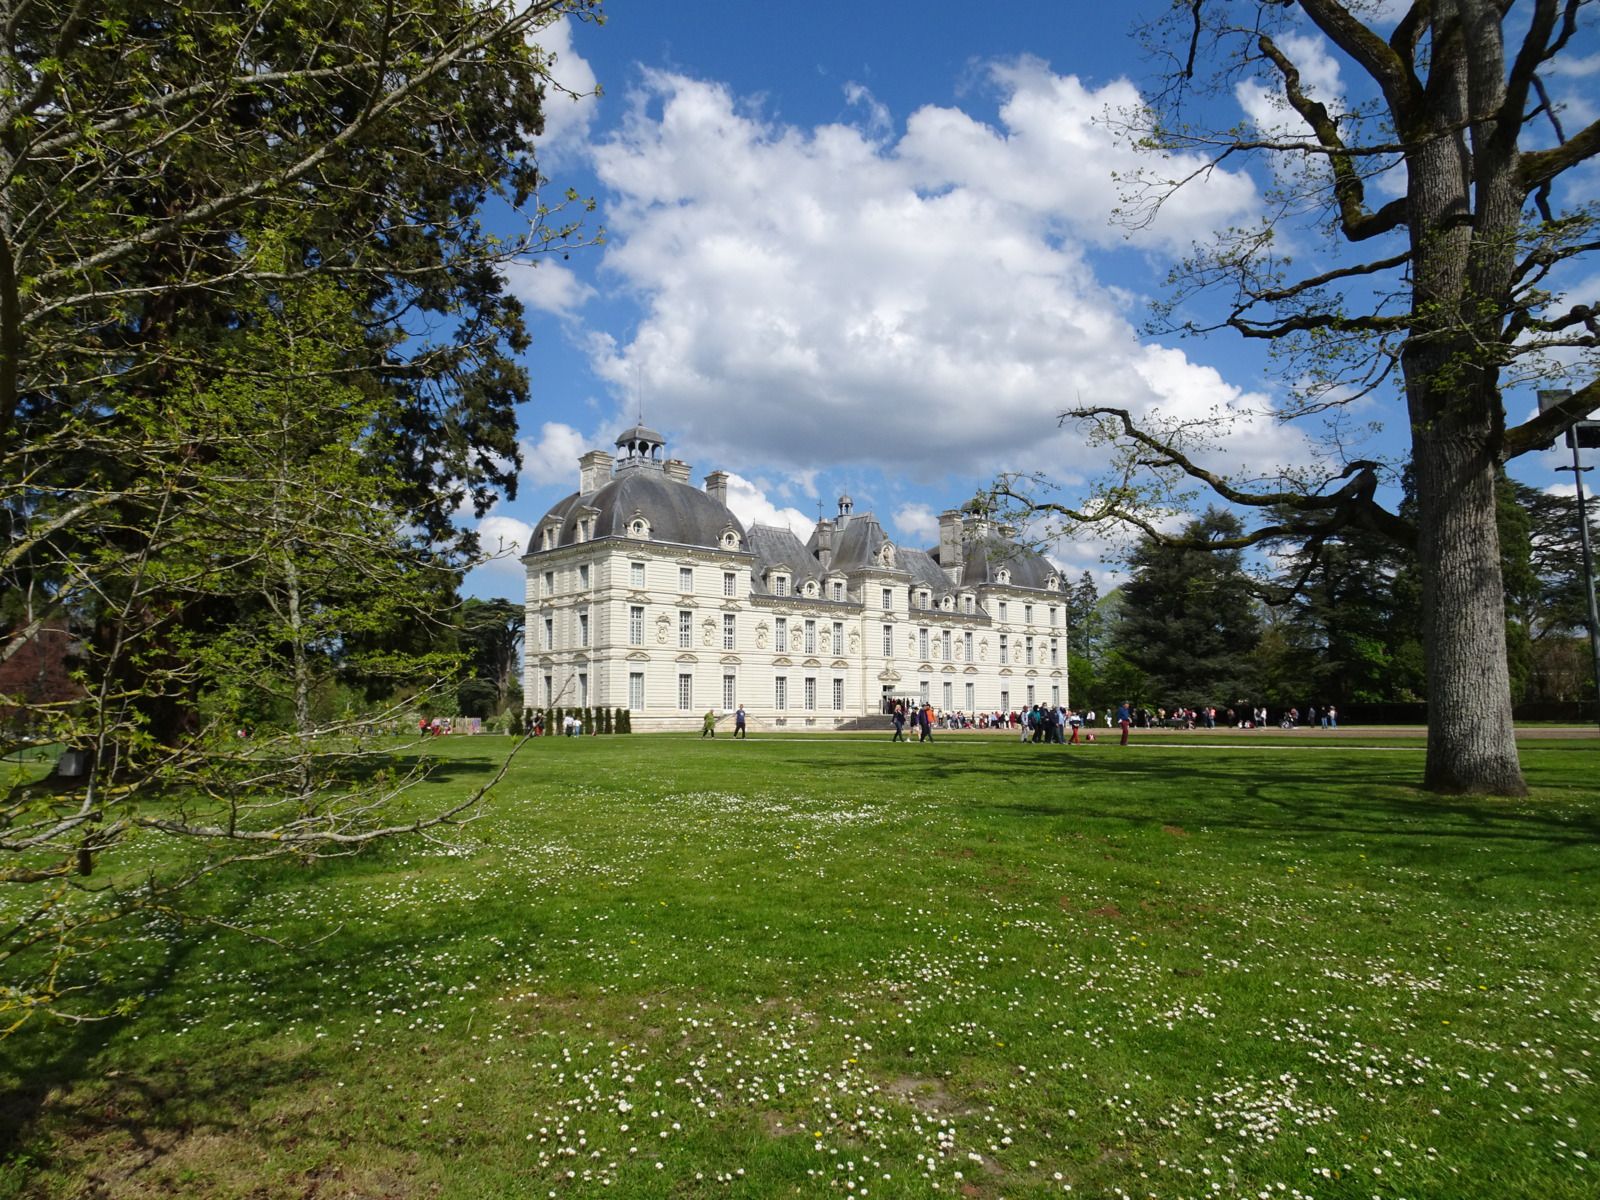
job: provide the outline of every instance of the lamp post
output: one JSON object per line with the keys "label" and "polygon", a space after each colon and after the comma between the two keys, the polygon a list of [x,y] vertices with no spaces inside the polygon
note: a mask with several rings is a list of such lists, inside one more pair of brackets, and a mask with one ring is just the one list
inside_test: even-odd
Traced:
{"label": "lamp post", "polygon": [[[1588,632],[1594,672],[1597,704],[1596,722],[1600,722],[1600,616],[1597,612],[1594,571],[1584,486],[1582,475],[1591,468],[1581,465],[1579,445],[1591,443],[1586,435],[1594,430],[1595,422],[1581,422],[1568,430],[1565,438],[1572,450],[1573,462],[1571,466],[1556,468],[1561,472],[1572,471],[1574,479],[1583,567]],[[1567,398],[1570,391],[1540,391],[1539,396],[1540,408],[1544,409]]]}

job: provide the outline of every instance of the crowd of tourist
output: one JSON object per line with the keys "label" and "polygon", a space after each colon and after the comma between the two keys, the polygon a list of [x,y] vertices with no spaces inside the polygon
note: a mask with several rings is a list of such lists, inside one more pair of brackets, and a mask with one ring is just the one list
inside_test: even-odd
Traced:
{"label": "crowd of tourist", "polygon": [[[928,728],[935,730],[999,730],[1017,733],[1022,740],[1054,742],[1082,740],[1080,730],[1097,728],[1114,729],[1121,723],[1113,710],[1078,709],[1038,704],[1021,710],[968,713],[961,711],[937,711],[928,706],[896,704],[896,711],[906,723],[922,728],[924,711]],[[1268,706],[1242,708],[1206,706],[1201,708],[1181,706],[1163,707],[1126,706],[1129,726],[1144,729],[1262,729],[1274,724]],[[1303,712],[1296,706],[1278,712],[1276,726],[1284,729],[1319,726],[1325,729],[1338,728],[1337,707],[1311,705]]]}

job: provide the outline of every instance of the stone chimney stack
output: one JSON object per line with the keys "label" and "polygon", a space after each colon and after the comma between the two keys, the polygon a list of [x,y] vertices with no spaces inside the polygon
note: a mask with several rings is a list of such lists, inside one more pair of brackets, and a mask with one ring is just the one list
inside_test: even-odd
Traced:
{"label": "stone chimney stack", "polygon": [[820,566],[826,571],[830,567],[833,548],[833,537],[835,529],[833,520],[824,518],[819,520],[815,528],[816,554]]}
{"label": "stone chimney stack", "polygon": [[579,457],[580,475],[579,493],[586,495],[598,490],[608,482],[612,475],[613,456],[610,452],[603,450],[592,450]]}
{"label": "stone chimney stack", "polygon": [[688,484],[691,480],[691,469],[689,463],[676,459],[670,459],[665,462],[663,469],[667,477],[677,482]]}
{"label": "stone chimney stack", "polygon": [[957,584],[961,581],[964,565],[963,541],[963,519],[960,510],[952,509],[939,514],[939,561],[942,569],[951,583]]}
{"label": "stone chimney stack", "polygon": [[727,472],[715,471],[705,477],[705,491],[708,496],[722,506],[727,507],[727,493],[729,476]]}

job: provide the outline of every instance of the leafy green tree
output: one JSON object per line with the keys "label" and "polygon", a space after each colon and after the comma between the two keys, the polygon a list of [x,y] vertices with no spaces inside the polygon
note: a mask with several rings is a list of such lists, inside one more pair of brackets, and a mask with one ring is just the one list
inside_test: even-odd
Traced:
{"label": "leafy green tree", "polygon": [[[1112,636],[1118,652],[1148,678],[1158,705],[1230,705],[1252,698],[1256,684],[1250,660],[1261,631],[1253,585],[1244,572],[1238,551],[1211,551],[1145,539],[1130,555],[1131,577],[1123,586],[1120,618]],[[1221,542],[1238,536],[1242,526],[1233,515],[1212,508],[1183,531],[1184,543]]]}
{"label": "leafy green tree", "polygon": [[[1399,382],[1416,481],[1414,521],[1379,502],[1386,465],[1347,453],[1347,443],[1330,438],[1318,468],[1260,480],[1229,476],[1206,461],[1215,423],[1160,418],[1140,422],[1127,408],[1086,404],[1064,415],[1114,447],[1108,476],[1088,503],[1040,505],[1075,522],[1123,521],[1161,537],[1160,517],[1197,483],[1244,510],[1270,515],[1218,548],[1239,549],[1290,537],[1309,543],[1353,525],[1380,532],[1416,554],[1431,723],[1423,784],[1442,792],[1525,793],[1512,724],[1495,485],[1501,466],[1544,445],[1600,404],[1594,366],[1593,298],[1552,284],[1563,273],[1582,279],[1582,257],[1597,250],[1596,210],[1576,176],[1600,151],[1600,121],[1568,131],[1542,82],[1574,55],[1581,1],[1418,0],[1398,10],[1355,0],[1176,0],[1144,31],[1155,60],[1169,65],[1149,101],[1124,114],[1127,137],[1152,155],[1150,168],[1127,181],[1129,222],[1148,221],[1192,180],[1259,162],[1267,196],[1260,222],[1218,230],[1174,271],[1154,329],[1206,335],[1223,329],[1270,344],[1293,387],[1277,412],[1286,419],[1328,417]],[[1205,102],[1254,83],[1277,101],[1283,121],[1263,127],[1210,121]],[[1506,381],[1567,378],[1577,383],[1565,400],[1519,425],[1501,398]],[[1339,89],[1316,88],[1305,56],[1325,50],[1341,69]]]}
{"label": "leafy green tree", "polygon": [[[526,394],[522,316],[499,268],[512,258],[568,244],[574,231],[544,194],[533,149],[550,74],[537,32],[555,18],[595,14],[587,0],[540,0],[520,6],[453,0],[405,4],[295,0],[228,11],[150,0],[37,0],[7,7],[0,42],[0,547],[0,660],[22,653],[47,629],[80,631],[84,694],[34,711],[35,721],[83,759],[48,792],[18,780],[0,812],[0,885],[23,893],[9,911],[31,914],[0,935],[0,1031],[41,1012],[94,1013],[92,956],[132,912],[177,905],[189,883],[240,859],[349,853],[378,838],[451,824],[481,791],[423,809],[404,801],[412,778],[394,762],[372,762],[374,731],[393,726],[398,709],[367,706],[383,696],[447,711],[455,661],[441,651],[466,546],[450,529],[453,512],[511,490],[517,467],[514,407]],[[519,235],[491,237],[479,217],[490,203],[524,219]]]}
{"label": "leafy green tree", "polygon": [[472,715],[491,716],[497,714],[517,690],[525,616],[522,606],[502,598],[487,599],[467,598],[461,605],[458,622],[460,641],[472,679],[467,683],[487,685],[488,691],[481,687],[473,687],[472,694],[480,704],[486,701],[488,711],[480,713],[463,708],[463,712]]}
{"label": "leafy green tree", "polygon": [[1402,648],[1418,640],[1420,632],[1415,610],[1398,599],[1410,591],[1402,577],[1409,558],[1390,541],[1368,531],[1352,528],[1330,536],[1313,547],[1301,546],[1283,557],[1280,578],[1289,600],[1279,607],[1272,645],[1263,649],[1263,661],[1272,661],[1265,698],[1275,704],[1371,702],[1421,698],[1424,681],[1401,670]]}

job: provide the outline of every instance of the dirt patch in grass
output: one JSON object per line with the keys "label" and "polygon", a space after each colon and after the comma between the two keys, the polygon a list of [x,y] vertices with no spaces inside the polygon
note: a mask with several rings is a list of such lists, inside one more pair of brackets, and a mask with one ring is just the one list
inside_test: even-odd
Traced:
{"label": "dirt patch in grass", "polygon": [[976,1108],[959,1100],[941,1080],[918,1076],[902,1075],[891,1080],[882,1087],[883,1094],[901,1101],[926,1114],[943,1117],[964,1116],[977,1112]]}

